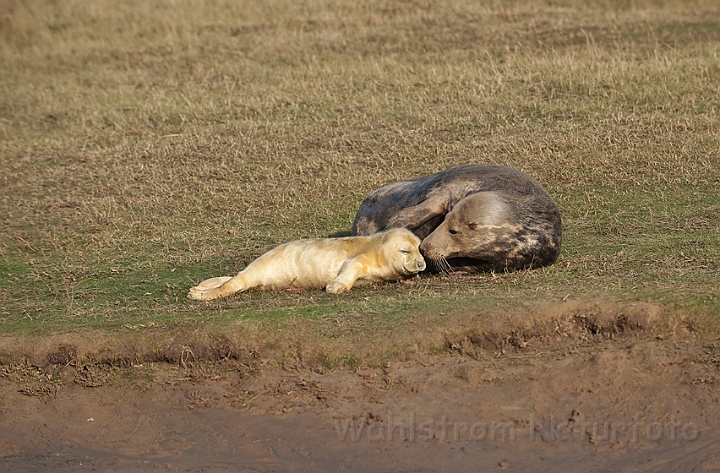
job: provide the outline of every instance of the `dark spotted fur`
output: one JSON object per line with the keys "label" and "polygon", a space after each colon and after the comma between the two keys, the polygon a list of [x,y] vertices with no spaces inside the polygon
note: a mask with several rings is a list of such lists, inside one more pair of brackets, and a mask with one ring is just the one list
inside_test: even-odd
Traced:
{"label": "dark spotted fur", "polygon": [[549,265],[555,262],[559,254],[562,240],[561,216],[557,206],[548,193],[533,178],[518,170],[498,165],[477,164],[451,168],[429,176],[393,183],[371,193],[362,203],[356,215],[352,230],[353,235],[365,235],[395,227],[407,227],[423,240],[420,249],[429,261],[428,270],[448,269],[472,272],[509,271]]}

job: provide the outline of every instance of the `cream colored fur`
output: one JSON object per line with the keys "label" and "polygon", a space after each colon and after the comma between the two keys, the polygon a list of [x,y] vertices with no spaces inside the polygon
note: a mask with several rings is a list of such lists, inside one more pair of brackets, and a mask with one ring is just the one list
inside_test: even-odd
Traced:
{"label": "cream colored fur", "polygon": [[419,251],[420,239],[407,229],[394,229],[367,236],[298,240],[283,244],[260,256],[234,277],[217,277],[205,280],[189,290],[188,298],[199,300],[207,300],[229,296],[233,294],[255,288],[263,290],[283,289],[288,287],[305,288],[324,288],[327,292],[336,294],[346,292],[356,285],[407,278],[425,269],[425,262]]}

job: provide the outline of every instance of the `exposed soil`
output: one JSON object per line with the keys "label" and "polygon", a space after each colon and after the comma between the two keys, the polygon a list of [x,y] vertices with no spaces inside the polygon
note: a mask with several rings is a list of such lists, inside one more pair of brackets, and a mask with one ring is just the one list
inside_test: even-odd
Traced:
{"label": "exposed soil", "polygon": [[517,323],[498,316],[448,336],[440,350],[411,349],[376,368],[329,369],[321,364],[299,361],[279,363],[230,356],[218,361],[203,361],[186,346],[174,360],[107,363],[90,363],[80,344],[61,343],[35,361],[5,340],[2,370],[0,450],[4,471],[260,471],[351,471],[355,472],[490,471],[716,471],[720,470],[720,396],[716,385],[720,377],[720,352],[717,335],[690,331],[692,323],[672,321],[656,307],[643,305],[622,309],[591,304],[540,308]]}

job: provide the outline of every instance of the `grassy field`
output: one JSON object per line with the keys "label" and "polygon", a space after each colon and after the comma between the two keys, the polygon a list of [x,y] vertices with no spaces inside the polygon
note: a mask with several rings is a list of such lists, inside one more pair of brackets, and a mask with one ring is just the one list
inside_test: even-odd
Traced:
{"label": "grassy field", "polygon": [[[6,336],[45,335],[90,328],[121,334],[149,327],[209,326],[221,331],[266,327],[270,320],[293,326],[313,319],[320,334],[353,331],[376,334],[410,322],[417,317],[459,310],[475,314],[572,299],[653,303],[673,311],[720,316],[720,5],[714,1],[488,1],[281,0],[247,1],[160,0],[153,2],[0,0],[0,332]],[[247,294],[214,303],[194,303],[185,298],[189,286],[210,276],[232,275],[264,251],[286,240],[347,232],[363,196],[384,184],[467,163],[497,163],[522,169],[540,181],[557,202],[563,215],[564,245],[559,261],[550,268],[509,274],[424,278],[414,285],[386,285],[355,289],[342,297],[314,291]]]}

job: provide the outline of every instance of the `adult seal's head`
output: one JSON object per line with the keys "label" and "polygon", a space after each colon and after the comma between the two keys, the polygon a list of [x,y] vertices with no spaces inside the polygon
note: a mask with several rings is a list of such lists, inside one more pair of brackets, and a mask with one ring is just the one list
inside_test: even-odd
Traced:
{"label": "adult seal's head", "polygon": [[359,207],[353,226],[353,233],[357,235],[369,234],[390,228],[403,227],[410,229],[422,239],[420,249],[425,258],[431,262],[430,268],[439,271],[458,270],[472,272],[509,271],[549,265],[556,261],[560,250],[562,237],[561,217],[557,205],[537,181],[521,171],[503,166],[478,164],[453,168],[425,177],[392,183],[370,194]]}

